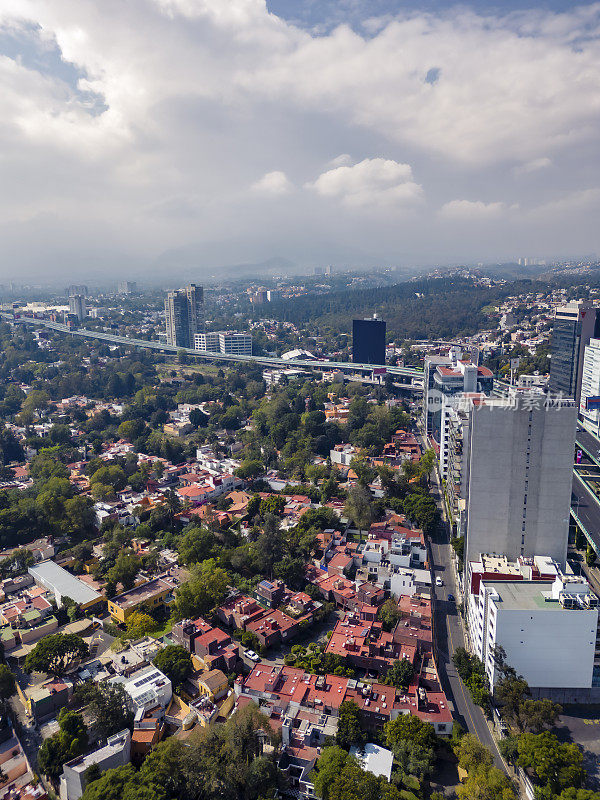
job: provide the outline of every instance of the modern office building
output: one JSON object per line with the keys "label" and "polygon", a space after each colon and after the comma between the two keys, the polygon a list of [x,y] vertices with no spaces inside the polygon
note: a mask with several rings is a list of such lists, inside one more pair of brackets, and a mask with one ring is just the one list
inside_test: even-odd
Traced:
{"label": "modern office building", "polygon": [[219,332],[206,332],[204,333],[197,333],[194,337],[194,349],[198,351],[220,353]]}
{"label": "modern office building", "polygon": [[453,487],[459,508],[457,535],[465,535],[465,563],[478,559],[482,553],[503,555],[512,560],[544,552],[563,568],[566,560],[577,406],[573,400],[550,398],[540,391],[532,389],[512,389],[507,398],[491,398],[482,396],[462,397],[452,424],[452,458],[445,486]]}
{"label": "modern office building", "polygon": [[581,389],[585,347],[591,339],[600,337],[600,315],[592,303],[587,301],[575,301],[556,308],[552,337],[549,390],[551,394],[558,394],[564,397],[571,397],[579,401]]}
{"label": "modern office building", "polygon": [[424,365],[424,384],[423,425],[426,437],[431,437],[440,447],[440,467],[445,478],[445,459],[441,458],[444,439],[445,415],[444,406],[447,400],[463,393],[476,393],[491,394],[493,387],[493,373],[488,368],[476,365],[470,358],[464,358],[461,348],[452,347],[446,356],[427,356]]}
{"label": "modern office building", "polygon": [[79,321],[84,320],[87,315],[86,299],[85,295],[79,294],[69,295],[69,314],[76,316]]}
{"label": "modern office building", "polygon": [[196,334],[194,338],[194,349],[203,352],[211,352],[232,355],[252,355],[252,339],[251,335],[237,332],[231,332],[223,331],[221,332],[209,332]]}
{"label": "modern office building", "polygon": [[600,432],[600,339],[592,338],[585,348],[581,385],[579,410],[585,427],[597,434]]}
{"label": "modern office building", "polygon": [[194,338],[196,334],[202,332],[204,324],[203,288],[191,283],[183,289],[169,293],[165,302],[167,344],[178,347],[194,349]]}
{"label": "modern office building", "polygon": [[375,316],[371,319],[367,319],[353,320],[353,330],[352,359],[354,363],[367,364],[384,365],[386,352],[385,342],[386,336],[386,321],[380,320]]}

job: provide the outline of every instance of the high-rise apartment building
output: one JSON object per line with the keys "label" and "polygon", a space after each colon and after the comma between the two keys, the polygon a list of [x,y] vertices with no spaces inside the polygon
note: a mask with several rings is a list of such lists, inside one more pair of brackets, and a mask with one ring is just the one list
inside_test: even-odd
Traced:
{"label": "high-rise apartment building", "polygon": [[118,285],[118,293],[122,295],[128,295],[137,292],[137,282],[133,281],[121,281]]}
{"label": "high-rise apartment building", "polygon": [[353,320],[353,330],[352,359],[354,363],[367,364],[384,365],[385,361],[386,347],[385,348],[386,326],[385,321],[379,320],[375,316],[371,319],[367,319]]}
{"label": "high-rise apartment building", "polygon": [[597,435],[600,431],[600,339],[592,338],[585,348],[580,397],[580,412],[586,428],[593,430]]}
{"label": "high-rise apartment building", "polygon": [[67,294],[70,298],[70,296],[81,295],[87,298],[88,294],[88,287],[85,285],[70,285],[67,290]]}
{"label": "high-rise apartment building", "polygon": [[79,321],[82,321],[87,315],[86,300],[85,295],[79,294],[69,295],[69,314],[76,316]]}
{"label": "high-rise apartment building", "polygon": [[552,338],[549,391],[553,394],[559,394],[564,397],[571,397],[579,401],[581,388],[585,347],[591,339],[600,337],[600,314],[590,301],[576,301],[556,308]]}
{"label": "high-rise apartment building", "polygon": [[[424,365],[424,384],[423,425],[426,437],[432,437],[440,447],[441,455],[444,446],[446,414],[444,407],[448,399],[463,393],[476,393],[491,394],[493,387],[493,373],[488,368],[479,366],[469,358],[464,358],[461,348],[452,347],[447,356],[427,356]],[[440,457],[440,467],[445,478],[445,459]]]}
{"label": "high-rise apartment building", "polygon": [[492,398],[479,395],[474,403],[467,397],[460,398],[451,426],[451,452],[446,486],[457,487],[456,497],[460,512],[460,528],[457,532],[465,535],[465,563],[478,559],[482,553],[503,555],[511,560],[545,553],[563,567],[566,560],[577,406],[573,400],[552,398],[535,389],[512,389],[506,398]]}
{"label": "high-rise apartment building", "polygon": [[202,332],[204,324],[203,288],[191,283],[183,289],[168,293],[165,303],[166,330],[167,344],[178,347],[194,349],[194,338],[196,334]]}

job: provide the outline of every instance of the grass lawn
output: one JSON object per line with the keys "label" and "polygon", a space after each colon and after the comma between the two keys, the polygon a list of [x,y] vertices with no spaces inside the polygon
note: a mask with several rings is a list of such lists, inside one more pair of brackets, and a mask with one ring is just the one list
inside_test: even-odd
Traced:
{"label": "grass lawn", "polygon": [[165,621],[157,628],[152,631],[150,635],[155,638],[160,638],[165,635],[171,632],[174,622],[174,621],[170,618]]}

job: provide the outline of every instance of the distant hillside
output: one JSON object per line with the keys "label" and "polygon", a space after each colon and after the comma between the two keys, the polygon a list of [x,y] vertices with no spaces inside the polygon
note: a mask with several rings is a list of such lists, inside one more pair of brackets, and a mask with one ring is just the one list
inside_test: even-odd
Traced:
{"label": "distant hillside", "polygon": [[[389,287],[368,289],[346,290],[321,296],[308,296],[273,304],[272,315],[277,319],[303,325],[314,323],[317,328],[332,327],[342,332],[351,333],[352,319],[370,316],[374,313],[387,322],[387,333],[392,338],[422,339],[427,338],[447,338],[472,334],[491,325],[489,318],[483,310],[488,306],[501,302],[506,296],[531,290],[532,282],[528,280],[517,281],[500,287],[484,288],[476,286],[471,279],[447,278],[405,282]],[[536,289],[544,288],[536,282]]]}

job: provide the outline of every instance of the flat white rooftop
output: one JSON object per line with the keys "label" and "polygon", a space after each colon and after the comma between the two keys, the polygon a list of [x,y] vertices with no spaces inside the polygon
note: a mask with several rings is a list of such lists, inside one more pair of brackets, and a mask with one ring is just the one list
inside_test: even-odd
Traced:
{"label": "flat white rooftop", "polygon": [[79,605],[85,605],[101,599],[101,595],[89,586],[51,560],[47,560],[27,569],[36,583],[40,584],[62,598],[69,597]]}

